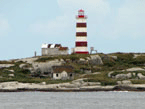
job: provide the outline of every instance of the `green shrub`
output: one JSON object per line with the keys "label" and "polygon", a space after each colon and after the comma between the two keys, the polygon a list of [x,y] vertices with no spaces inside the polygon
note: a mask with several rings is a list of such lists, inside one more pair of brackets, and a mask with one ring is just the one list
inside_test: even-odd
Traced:
{"label": "green shrub", "polygon": [[59,59],[56,57],[43,57],[38,59],[37,58],[36,62],[44,62],[56,59]]}

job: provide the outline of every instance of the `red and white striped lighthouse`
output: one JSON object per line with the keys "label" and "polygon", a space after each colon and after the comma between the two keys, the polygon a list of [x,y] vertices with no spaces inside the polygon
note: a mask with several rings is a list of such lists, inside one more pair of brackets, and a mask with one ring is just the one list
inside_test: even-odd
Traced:
{"label": "red and white striped lighthouse", "polygon": [[88,16],[84,15],[84,9],[83,11],[82,9],[78,11],[78,14],[76,18],[77,19],[76,30],[76,36],[75,49],[75,53],[78,54],[89,54],[87,46],[88,45],[87,40],[87,22],[86,24],[87,17]]}

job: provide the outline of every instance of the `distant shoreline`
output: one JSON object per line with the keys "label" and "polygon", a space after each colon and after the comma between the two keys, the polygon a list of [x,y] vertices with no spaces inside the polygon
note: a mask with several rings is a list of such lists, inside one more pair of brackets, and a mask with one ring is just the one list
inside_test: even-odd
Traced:
{"label": "distant shoreline", "polygon": [[90,89],[92,88],[88,89],[90,88],[86,89],[75,89],[77,88],[69,89],[70,88],[64,89],[51,89],[53,88],[49,89],[50,88],[46,89],[30,89],[24,88],[11,90],[5,89],[0,89],[0,92],[98,92],[105,91],[103,92],[114,91],[119,91],[117,92],[122,91],[127,91],[140,92],[144,92],[145,90],[145,88],[135,88],[127,86],[114,86],[114,88],[113,89],[107,88],[109,89],[94,88]]}

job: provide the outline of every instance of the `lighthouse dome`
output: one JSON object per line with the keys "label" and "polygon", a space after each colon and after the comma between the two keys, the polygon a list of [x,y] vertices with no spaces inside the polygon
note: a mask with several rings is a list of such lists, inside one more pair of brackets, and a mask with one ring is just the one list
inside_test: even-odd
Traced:
{"label": "lighthouse dome", "polygon": [[83,12],[85,11],[81,9],[80,11],[79,9],[79,12]]}

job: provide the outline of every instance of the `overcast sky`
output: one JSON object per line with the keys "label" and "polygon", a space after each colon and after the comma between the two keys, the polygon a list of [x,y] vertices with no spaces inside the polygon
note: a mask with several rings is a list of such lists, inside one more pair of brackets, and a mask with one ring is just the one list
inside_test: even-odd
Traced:
{"label": "overcast sky", "polygon": [[88,17],[88,45],[89,49],[92,46],[100,52],[106,53],[117,52],[145,52],[145,0],[0,0],[0,60],[30,57],[34,55],[34,51],[37,51],[37,55],[41,55],[41,47],[42,43],[59,43],[70,48],[75,47],[75,41],[76,21],[75,17],[79,9],[84,9],[86,14]]}

